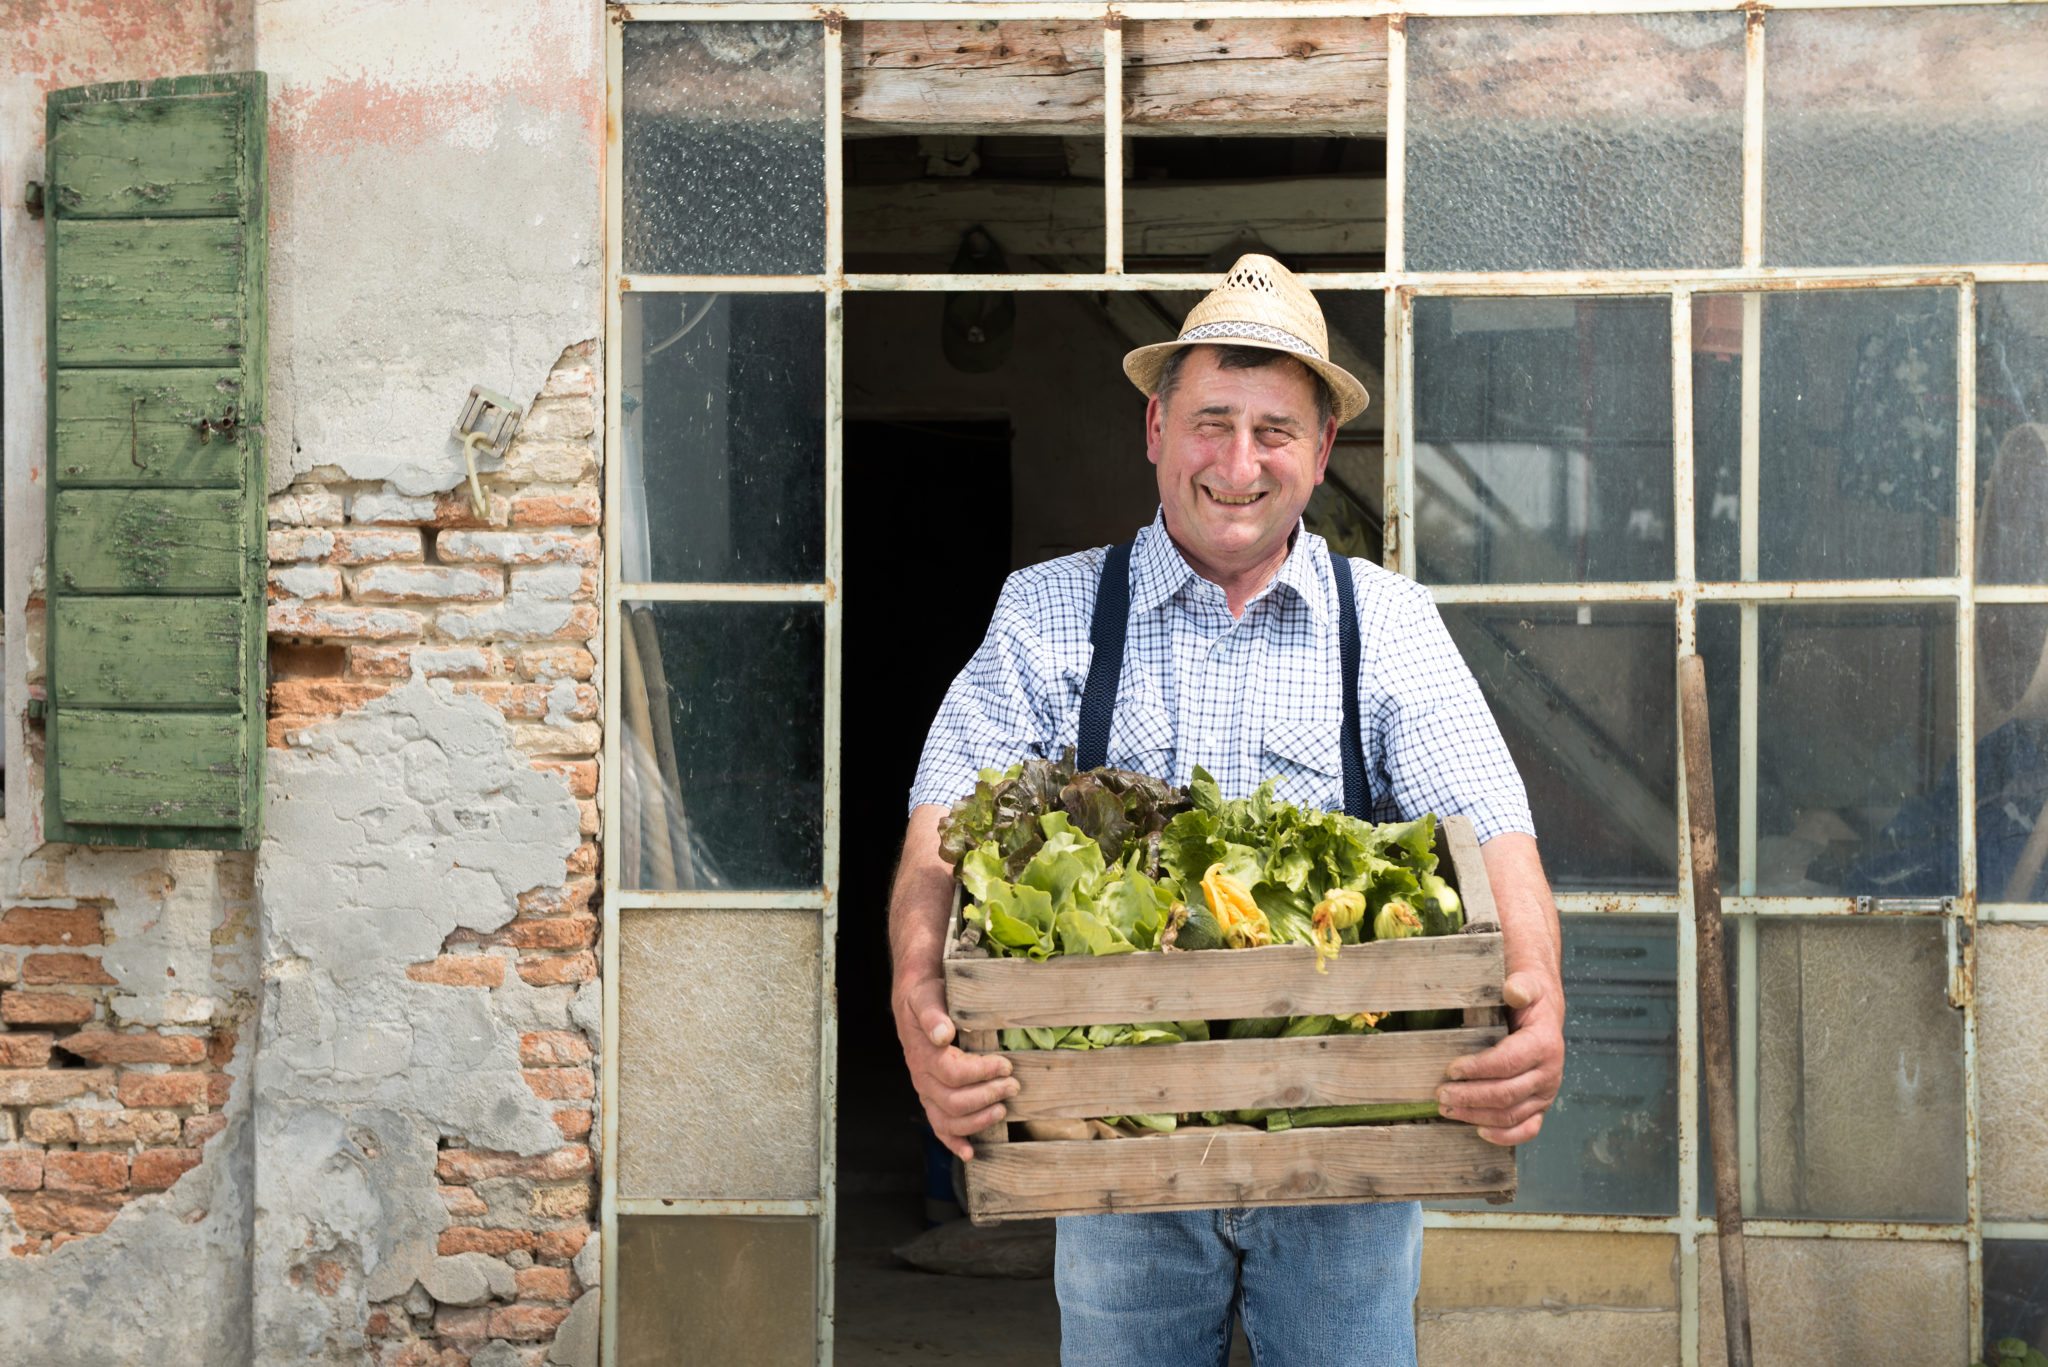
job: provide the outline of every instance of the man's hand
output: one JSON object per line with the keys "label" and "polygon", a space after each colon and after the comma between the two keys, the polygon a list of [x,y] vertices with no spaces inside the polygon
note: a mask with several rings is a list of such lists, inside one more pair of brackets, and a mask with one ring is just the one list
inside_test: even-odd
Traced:
{"label": "man's hand", "polygon": [[1019,1084],[1010,1077],[1010,1065],[998,1056],[969,1054],[953,1046],[955,1026],[946,1012],[943,979],[927,977],[898,994],[892,1005],[905,1060],[932,1129],[946,1148],[965,1161],[974,1158],[968,1137],[1004,1119],[1003,1101],[1016,1094]]}
{"label": "man's hand", "polygon": [[1498,1145],[1514,1145],[1535,1138],[1541,1127],[1543,1113],[1552,1104],[1560,1087],[1564,1057],[1562,988],[1555,976],[1535,971],[1523,971],[1509,974],[1503,987],[1513,1029],[1506,1039],[1487,1050],[1455,1060],[1446,1071],[1449,1081],[1437,1091],[1441,1114],[1476,1125],[1481,1138]]}

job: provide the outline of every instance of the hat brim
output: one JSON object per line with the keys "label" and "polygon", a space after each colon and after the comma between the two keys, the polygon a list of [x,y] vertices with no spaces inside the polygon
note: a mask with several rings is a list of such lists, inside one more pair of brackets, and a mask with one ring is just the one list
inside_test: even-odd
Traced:
{"label": "hat brim", "polygon": [[1336,418],[1341,427],[1368,409],[1370,397],[1364,385],[1354,376],[1334,363],[1253,337],[1226,336],[1211,336],[1195,342],[1176,340],[1139,347],[1126,354],[1122,362],[1125,373],[1139,390],[1149,396],[1156,392],[1162,371],[1169,356],[1176,351],[1192,346],[1247,346],[1271,351],[1298,361],[1312,369],[1330,385],[1336,401]]}

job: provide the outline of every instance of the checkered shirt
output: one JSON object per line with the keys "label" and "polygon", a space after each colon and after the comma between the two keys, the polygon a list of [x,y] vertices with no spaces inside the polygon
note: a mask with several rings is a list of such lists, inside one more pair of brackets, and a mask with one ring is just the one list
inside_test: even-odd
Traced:
{"label": "checkered shirt", "polygon": [[[1187,783],[1196,764],[1211,772],[1227,799],[1247,795],[1266,777],[1278,778],[1277,795],[1302,805],[1342,808],[1342,674],[1336,598],[1323,540],[1302,528],[1275,579],[1233,620],[1222,589],[1193,572],[1157,516],[1135,542],[1127,642],[1108,750],[1109,764]],[[1506,831],[1534,832],[1522,782],[1480,690],[1424,586],[1363,560],[1352,559],[1361,634],[1360,709],[1363,748],[1376,821],[1403,819],[1426,812],[1469,815],[1481,841]],[[1032,757],[1055,758],[1077,741],[1081,703],[1092,655],[1090,627],[1106,547],[1055,559],[1010,574],[982,644],[954,681],[929,732],[910,797],[911,804],[949,804],[972,789],[978,771]]]}

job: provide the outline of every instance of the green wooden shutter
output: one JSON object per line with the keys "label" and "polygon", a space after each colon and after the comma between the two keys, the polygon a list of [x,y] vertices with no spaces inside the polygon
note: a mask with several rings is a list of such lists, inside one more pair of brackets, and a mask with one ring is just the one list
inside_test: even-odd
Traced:
{"label": "green wooden shutter", "polygon": [[50,93],[47,105],[49,427],[46,838],[63,842],[164,847],[252,848],[259,838],[263,803],[266,530],[264,433],[266,248],[265,77],[249,72],[81,87]]}

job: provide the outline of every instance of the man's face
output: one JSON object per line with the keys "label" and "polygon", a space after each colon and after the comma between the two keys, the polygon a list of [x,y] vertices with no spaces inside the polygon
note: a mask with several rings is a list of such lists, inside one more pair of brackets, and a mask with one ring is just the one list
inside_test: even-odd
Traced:
{"label": "man's face", "polygon": [[1221,370],[1214,347],[1198,346],[1189,353],[1169,401],[1153,396],[1147,408],[1148,457],[1154,465],[1167,528],[1193,567],[1217,581],[1284,559],[1289,538],[1316,485],[1322,482],[1337,423],[1318,424],[1313,376],[1304,365],[1289,361],[1247,370]]}

